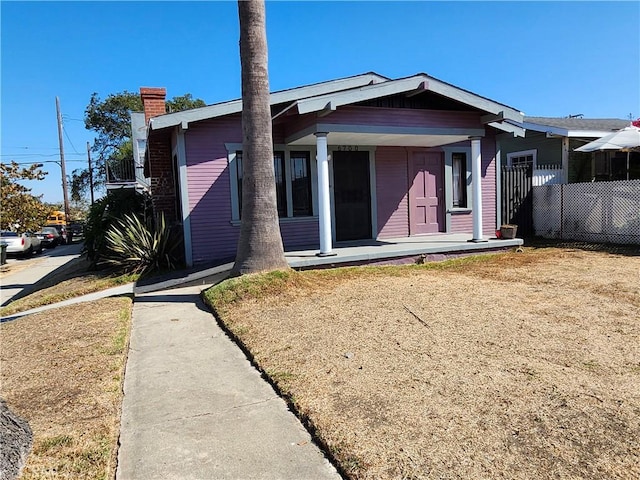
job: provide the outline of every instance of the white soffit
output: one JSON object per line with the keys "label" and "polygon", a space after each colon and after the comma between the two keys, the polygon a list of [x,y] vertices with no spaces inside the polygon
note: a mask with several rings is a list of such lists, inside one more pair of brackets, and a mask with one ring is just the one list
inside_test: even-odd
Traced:
{"label": "white soffit", "polygon": [[569,130],[565,128],[533,123],[527,122],[522,122],[520,125],[526,130],[530,130],[538,132],[546,133],[546,135],[575,138],[599,138],[612,133],[610,130],[606,131],[590,130]]}
{"label": "white soffit", "polygon": [[582,130],[569,130],[567,136],[571,138],[585,138],[583,137],[592,138],[599,138],[608,135],[612,133],[610,130],[606,131]]}

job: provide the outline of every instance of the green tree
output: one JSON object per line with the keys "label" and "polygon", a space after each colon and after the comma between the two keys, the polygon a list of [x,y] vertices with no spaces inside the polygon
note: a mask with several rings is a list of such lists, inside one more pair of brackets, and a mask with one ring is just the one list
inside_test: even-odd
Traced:
{"label": "green tree", "polygon": [[[85,112],[85,127],[97,133],[91,149],[95,155],[93,169],[93,177],[94,187],[100,188],[106,181],[106,165],[116,165],[133,161],[133,151],[131,139],[131,131],[130,116],[131,112],[140,112],[144,110],[140,94],[126,91],[108,95],[105,99],[101,99],[98,93],[93,93]],[[87,194],[90,186],[88,169],[78,169],[73,172],[71,184],[72,201],[78,201]],[[205,106],[205,102],[200,99],[194,99],[190,93],[175,97],[167,102],[167,111],[178,111]]]}
{"label": "green tree", "polygon": [[177,96],[170,100],[166,101],[167,111],[170,112],[175,112],[182,111],[194,108],[203,107],[207,105],[203,100],[199,99],[194,99],[190,93],[188,93],[182,96]]}
{"label": "green tree", "polygon": [[35,196],[30,193],[31,189],[19,183],[26,180],[43,180],[46,173],[39,169],[43,165],[36,164],[26,167],[22,167],[15,162],[8,164],[0,163],[0,226],[1,230],[30,231],[37,231],[45,222],[50,209],[41,201],[41,196]]}
{"label": "green tree", "polygon": [[267,58],[267,47],[264,0],[239,1],[238,6],[240,29],[240,50],[243,110],[242,115],[243,159],[242,218],[236,258],[232,273],[238,275],[256,272],[288,268],[284,253],[278,218],[273,155],[272,128]]}

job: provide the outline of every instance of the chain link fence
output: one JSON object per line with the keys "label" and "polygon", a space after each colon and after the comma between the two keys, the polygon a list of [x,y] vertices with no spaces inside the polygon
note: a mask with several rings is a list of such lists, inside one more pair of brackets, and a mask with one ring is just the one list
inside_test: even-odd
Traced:
{"label": "chain link fence", "polygon": [[533,219],[535,234],[546,238],[622,244],[640,244],[640,179],[629,181],[620,181],[537,186],[533,187]]}

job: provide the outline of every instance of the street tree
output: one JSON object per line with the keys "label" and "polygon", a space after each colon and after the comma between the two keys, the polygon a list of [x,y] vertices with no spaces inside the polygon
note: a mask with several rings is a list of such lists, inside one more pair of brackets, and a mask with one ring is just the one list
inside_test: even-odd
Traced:
{"label": "street tree", "polygon": [[243,138],[241,220],[240,232],[235,263],[231,273],[235,275],[288,268],[284,253],[279,224],[274,169],[267,54],[267,45],[265,21],[265,0],[254,0],[246,1],[238,0],[238,6],[240,29],[240,47],[242,98],[243,103],[242,118],[242,134]]}
{"label": "street tree", "polygon": [[[98,133],[90,150],[96,155],[93,159],[93,181],[96,188],[103,186],[106,180],[106,170],[107,164],[120,164],[133,161],[133,149],[131,139],[131,112],[143,112],[143,105],[139,93],[125,91],[108,95],[105,99],[101,99],[98,93],[93,93],[85,112],[85,128]],[[89,169],[78,169],[73,172],[71,184],[72,201],[78,201],[87,194],[90,184]],[[190,93],[167,100],[167,111],[173,112],[205,106],[205,102],[200,99],[194,99]]]}
{"label": "street tree", "polygon": [[20,183],[29,180],[43,180],[46,174],[40,168],[42,164],[34,164],[27,167],[21,166],[14,161],[8,164],[0,163],[0,226],[1,230],[28,231],[37,231],[45,222],[50,209],[42,202],[41,196],[35,196],[31,194],[31,189]]}

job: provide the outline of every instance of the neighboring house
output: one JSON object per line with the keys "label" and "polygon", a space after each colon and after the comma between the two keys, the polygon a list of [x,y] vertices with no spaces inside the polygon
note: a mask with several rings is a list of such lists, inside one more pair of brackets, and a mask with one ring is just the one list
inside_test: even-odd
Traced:
{"label": "neighboring house", "polygon": [[[501,165],[532,164],[534,177],[538,174],[546,178],[551,178],[555,175],[554,183],[571,183],[626,179],[626,153],[618,152],[605,152],[587,153],[575,152],[574,149],[603,136],[628,126],[630,121],[619,119],[589,119],[573,117],[567,118],[527,117],[518,125],[526,130],[525,137],[500,137]],[[640,168],[640,157],[637,164]]]}
{"label": "neighboring house", "polygon": [[149,190],[150,179],[144,175],[144,163],[146,148],[146,134],[147,132],[144,113],[132,112],[131,118],[133,161],[126,160],[120,161],[111,161],[107,163],[107,179],[106,186],[107,190],[120,189],[135,189],[140,192]]}
{"label": "neighboring house", "polygon": [[[394,80],[372,73],[362,75],[271,93],[276,188],[281,231],[285,249],[318,248],[320,256],[330,254],[333,242],[375,240],[441,233],[468,233],[478,242],[494,234],[499,221],[496,197],[498,183],[497,135],[524,135],[522,112],[423,74]],[[235,254],[241,216],[242,166],[241,99],[180,112],[165,114],[165,88],[140,88],[148,126],[145,174],[149,176],[155,212],[163,212],[168,220],[183,225],[186,265],[232,259]]]}

